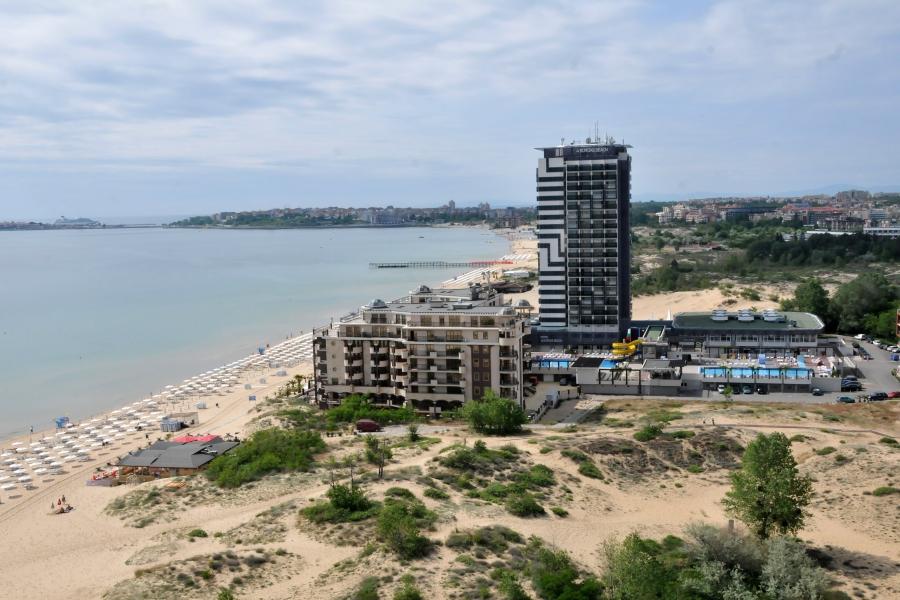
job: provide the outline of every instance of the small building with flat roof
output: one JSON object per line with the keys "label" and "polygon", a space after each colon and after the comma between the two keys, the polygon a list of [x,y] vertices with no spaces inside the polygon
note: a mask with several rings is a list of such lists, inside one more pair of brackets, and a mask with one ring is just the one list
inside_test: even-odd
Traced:
{"label": "small building with flat roof", "polygon": [[205,437],[191,441],[158,441],[145,448],[130,452],[119,460],[118,466],[122,469],[123,475],[134,473],[167,477],[193,474],[205,468],[215,458],[230,451],[240,444],[235,441],[225,441],[221,437],[215,436],[211,438]]}
{"label": "small building with flat roof", "polygon": [[763,354],[771,357],[819,354],[819,336],[825,327],[820,318],[813,314],[804,312],[767,310],[762,312],[743,310],[732,312],[719,309],[711,312],[688,312],[676,314],[671,322],[666,335],[670,349],[677,354],[712,357],[756,356]]}

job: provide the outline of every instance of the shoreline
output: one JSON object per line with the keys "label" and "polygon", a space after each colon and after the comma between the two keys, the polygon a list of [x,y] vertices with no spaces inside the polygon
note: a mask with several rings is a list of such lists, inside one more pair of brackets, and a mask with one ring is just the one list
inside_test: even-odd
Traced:
{"label": "shoreline", "polygon": [[[22,429],[0,434],[0,450],[5,449],[15,443],[33,443],[33,440],[55,435],[60,430],[44,427],[29,431],[27,426]],[[80,424],[95,420],[105,421],[116,411],[123,410],[139,402],[164,394],[166,389],[177,387],[171,384],[171,379],[168,384],[161,384],[158,393],[140,398],[136,398],[130,402],[113,404],[110,408],[72,419],[72,424]],[[311,340],[311,328],[309,333],[290,334],[280,341],[272,345],[267,354],[286,344],[293,343],[302,338],[309,338],[306,350],[309,356],[308,369],[312,371]],[[511,252],[514,247],[514,240],[509,237],[513,230],[492,230],[482,225],[435,225],[434,227],[470,227],[494,232],[507,243],[507,250]],[[255,353],[238,358],[234,363],[255,358]],[[461,279],[469,273],[462,273],[453,279]],[[220,364],[207,372],[223,368]],[[433,282],[434,285],[443,285],[447,282]],[[193,378],[188,376],[185,381]],[[202,401],[199,397],[195,402]],[[331,318],[338,319],[339,315]],[[52,416],[47,418],[52,421]],[[364,301],[361,296],[360,302]]]}
{"label": "shoreline", "polygon": [[[201,372],[244,357],[258,346],[270,342],[274,345],[320,326],[331,318],[337,319],[342,313],[334,307],[320,307],[317,303],[315,315],[306,315],[306,304],[301,297],[301,301],[292,313],[277,321],[261,320],[250,328],[242,328],[237,336],[233,336],[227,331],[206,341],[198,337],[182,361],[177,351],[164,350],[158,355],[167,357],[143,367],[136,365],[141,375],[128,383],[117,377],[93,376],[79,391],[78,402],[68,402],[60,398],[34,409],[15,408],[6,423],[7,427],[0,427],[0,446],[28,437],[31,426],[36,434],[54,430],[52,424],[58,416],[66,416],[77,422],[99,417],[111,411],[161,391],[168,385]],[[364,289],[361,293],[347,293],[347,310],[362,303],[371,294]],[[429,229],[467,229],[482,232],[496,233],[488,228],[480,226],[433,226]],[[434,277],[433,273],[423,272],[418,274],[416,283],[428,282]],[[497,252],[496,247],[485,246],[485,252],[494,256]],[[504,239],[502,232],[498,229],[497,236]],[[400,294],[406,290],[397,288]]]}

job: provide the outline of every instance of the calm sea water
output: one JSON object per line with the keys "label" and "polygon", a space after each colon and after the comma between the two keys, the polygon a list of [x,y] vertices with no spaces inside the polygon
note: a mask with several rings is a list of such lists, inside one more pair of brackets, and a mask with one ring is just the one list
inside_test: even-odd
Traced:
{"label": "calm sea water", "polygon": [[375,297],[393,299],[420,283],[434,284],[463,270],[368,269],[368,261],[415,260],[474,260],[495,258],[507,252],[506,241],[488,231],[468,228],[408,228],[394,229],[236,231],[147,229],[67,231],[0,232],[0,436],[53,426],[51,418],[64,415],[77,419],[139,399],[169,384],[252,353],[257,347],[312,328],[344,314]]}

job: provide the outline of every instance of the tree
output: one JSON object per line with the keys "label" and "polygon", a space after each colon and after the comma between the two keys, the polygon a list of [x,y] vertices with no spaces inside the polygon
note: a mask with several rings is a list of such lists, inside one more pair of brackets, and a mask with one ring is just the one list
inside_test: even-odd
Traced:
{"label": "tree", "polygon": [[794,310],[812,313],[817,315],[825,319],[830,311],[830,306],[828,294],[818,279],[812,278],[801,282],[794,291],[794,298],[786,301],[782,303],[784,310]]}
{"label": "tree", "polygon": [[373,435],[368,435],[365,439],[366,448],[365,455],[368,462],[378,467],[378,478],[383,479],[384,467],[388,460],[392,459],[392,453],[389,445],[386,440],[380,439]]}
{"label": "tree", "polygon": [[806,514],[805,509],[810,501],[812,493],[811,478],[800,474],[790,449],[790,443],[784,434],[778,432],[768,435],[760,434],[747,447],[744,453],[741,469],[731,474],[732,489],[726,493],[723,503],[727,512],[741,520],[760,538],[768,538],[772,532],[793,533],[802,528]]}
{"label": "tree", "polygon": [[521,407],[511,400],[501,397],[491,390],[487,390],[480,401],[475,400],[468,402],[462,407],[460,414],[475,431],[493,435],[507,435],[521,431],[522,427],[527,421],[527,417]]}
{"label": "tree", "polygon": [[897,290],[883,274],[871,272],[866,272],[849,282],[842,285],[836,292],[832,301],[832,311],[837,322],[837,330],[846,333],[855,333],[864,329],[867,316],[883,312],[892,307],[897,297]]}
{"label": "tree", "polygon": [[686,597],[681,591],[678,580],[678,570],[660,560],[658,556],[661,549],[654,541],[641,539],[636,533],[631,533],[620,543],[607,543],[604,548],[607,565],[602,581],[606,592],[604,596],[614,600],[637,600],[661,598],[669,598],[673,599]]}
{"label": "tree", "polygon": [[726,385],[722,392],[722,394],[726,401],[731,401],[732,399],[733,393],[733,389],[730,385]]}

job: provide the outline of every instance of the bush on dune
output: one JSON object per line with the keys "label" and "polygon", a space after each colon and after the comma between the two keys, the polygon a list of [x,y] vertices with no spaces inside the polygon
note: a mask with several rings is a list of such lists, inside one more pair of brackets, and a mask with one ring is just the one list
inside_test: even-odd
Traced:
{"label": "bush on dune", "polygon": [[318,433],[306,431],[273,429],[266,429],[257,432],[232,451],[213,460],[205,472],[207,477],[221,487],[234,488],[273,472],[306,471],[312,466],[314,455],[325,450],[325,444]]}

